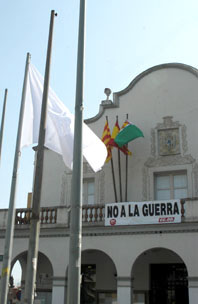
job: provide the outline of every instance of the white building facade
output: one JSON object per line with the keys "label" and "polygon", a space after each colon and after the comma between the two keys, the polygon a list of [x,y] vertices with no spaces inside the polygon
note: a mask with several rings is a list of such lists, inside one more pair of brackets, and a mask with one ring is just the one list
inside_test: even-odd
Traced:
{"label": "white building facade", "polygon": [[[102,101],[99,112],[96,116],[85,121],[101,139],[107,116],[111,132],[115,124],[117,117],[121,127],[126,118],[141,129],[145,138],[139,138],[129,143],[128,147],[132,154],[126,162],[126,156],[121,153],[120,158],[121,175],[119,177],[119,161],[117,149],[113,147],[113,159],[117,197],[117,202],[146,202],[178,200],[181,210],[181,221],[172,223],[140,224],[105,226],[105,205],[116,202],[112,178],[112,170],[111,161],[105,164],[102,170],[95,174],[85,161],[83,165],[83,227],[82,250],[82,271],[91,276],[92,280],[88,279],[83,282],[85,288],[90,288],[90,293],[94,295],[94,301],[89,303],[102,304],[197,304],[198,294],[198,144],[197,140],[198,120],[198,69],[182,64],[173,63],[156,66],[137,76],[126,89],[113,94],[113,102],[109,99]],[[40,303],[59,304],[66,303],[67,289],[67,271],[69,259],[69,230],[71,172],[65,168],[60,156],[46,149],[45,153],[44,174],[42,192],[41,228],[37,276],[37,299]],[[28,210],[17,210],[13,254],[13,264],[17,259],[22,264],[22,284],[25,278],[29,231]],[[0,254],[3,255],[7,210],[0,210]]]}

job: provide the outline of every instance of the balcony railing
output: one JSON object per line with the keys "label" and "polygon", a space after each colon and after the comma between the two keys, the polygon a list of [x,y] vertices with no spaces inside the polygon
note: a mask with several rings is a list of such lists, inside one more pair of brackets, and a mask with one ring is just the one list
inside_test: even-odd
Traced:
{"label": "balcony railing", "polygon": [[104,212],[105,208],[104,204],[99,204],[97,205],[83,205],[82,210],[82,222],[85,223],[96,223],[103,222],[104,220]]}
{"label": "balcony railing", "polygon": [[[41,224],[56,224],[57,220],[57,208],[52,207],[54,208],[47,207],[49,208],[41,208],[40,214],[40,218]],[[18,209],[16,210],[15,223],[17,225],[29,224],[30,223],[30,219],[32,215],[32,210],[23,208],[24,209]]]}
{"label": "balcony railing", "polygon": [[[83,205],[82,210],[82,222],[85,223],[96,223],[103,222],[104,220],[104,209],[105,209],[104,205]],[[58,207],[48,208],[42,207],[40,213],[41,224],[56,224],[57,222]],[[19,225],[30,224],[30,219],[32,215],[32,209],[23,208],[21,209],[16,209],[15,225]],[[67,210],[68,214],[69,210]],[[67,223],[67,221],[64,222]]]}
{"label": "balcony railing", "polygon": [[[60,225],[68,227],[69,225],[70,206],[58,206],[56,207],[42,207],[40,211],[40,218],[41,224],[48,225],[53,224]],[[82,222],[85,226],[89,225],[93,225],[104,224],[104,220],[105,204],[99,204],[95,205],[83,205],[82,210]],[[198,198],[189,198],[181,200],[181,204],[182,222],[198,222]],[[24,208],[18,209],[16,211],[15,223],[18,227],[26,224],[30,224],[30,219],[32,215],[31,209]],[[0,209],[0,230],[1,228],[5,229],[7,222],[8,209]]]}

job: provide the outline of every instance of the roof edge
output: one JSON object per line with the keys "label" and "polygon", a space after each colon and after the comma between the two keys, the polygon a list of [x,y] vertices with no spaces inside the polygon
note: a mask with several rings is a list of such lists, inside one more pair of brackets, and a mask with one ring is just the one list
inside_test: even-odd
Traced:
{"label": "roof edge", "polygon": [[129,92],[136,84],[139,81],[147,75],[155,71],[162,69],[173,68],[177,68],[183,70],[185,70],[191,73],[196,77],[198,78],[198,69],[186,64],[178,63],[174,62],[176,63],[166,63],[154,66],[150,68],[149,68],[136,76],[130,83],[127,87],[120,91],[116,92],[113,93],[113,100],[111,103],[105,104],[101,103],[100,106],[98,114],[95,116],[91,118],[86,119],[85,122],[86,124],[92,123],[98,120],[104,113],[106,109],[119,107],[119,97]]}

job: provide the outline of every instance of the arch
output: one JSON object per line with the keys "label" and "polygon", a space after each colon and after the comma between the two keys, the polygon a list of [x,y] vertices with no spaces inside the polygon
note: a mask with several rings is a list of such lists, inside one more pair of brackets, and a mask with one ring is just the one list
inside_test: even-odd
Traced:
{"label": "arch", "polygon": [[[83,293],[86,292],[86,288],[90,289],[89,290],[89,294],[92,294],[96,298],[100,299],[101,296],[104,300],[105,297],[117,297],[117,279],[116,281],[117,274],[117,270],[114,262],[110,256],[102,250],[94,249],[84,249],[81,254],[81,272],[82,276],[81,293],[81,297],[83,297]],[[68,275],[68,266],[66,272],[66,278]],[[66,297],[67,290],[65,290],[65,299]],[[86,304],[86,298],[84,302]],[[83,302],[82,298],[81,299]]]}
{"label": "arch", "polygon": [[[22,258],[26,258],[27,260],[27,256],[28,252],[27,251],[23,251],[23,252],[17,254],[12,260],[11,265],[11,270],[16,261],[21,259]],[[38,257],[39,255],[44,257],[50,264],[52,268],[52,273],[53,271],[52,263],[50,259],[47,255],[40,251],[38,253]]]}
{"label": "arch", "polygon": [[[82,263],[82,257],[85,252],[89,252],[89,253],[93,251],[95,251],[96,253],[96,251],[102,254],[103,254],[109,258],[109,259],[115,267],[116,271],[116,275],[117,273],[117,269],[116,264],[112,257],[110,257],[110,255],[106,252],[100,249],[96,248],[92,249],[94,248],[85,248],[87,249],[83,249],[81,253],[81,265]],[[68,275],[68,265],[66,266],[66,270],[65,274],[66,272],[66,278]]]}
{"label": "arch", "polygon": [[13,265],[13,266],[10,273],[10,282],[13,282],[9,285],[12,287],[14,286],[16,289],[16,287],[20,287],[21,285],[22,273],[22,269],[20,261],[17,260]]}
{"label": "arch", "polygon": [[166,248],[160,247],[155,247],[144,251],[139,255],[137,257],[132,266],[131,272],[131,276],[133,284],[134,297],[142,297],[146,301],[153,304],[158,303],[160,298],[165,298],[164,303],[168,303],[165,301],[172,301],[177,304],[180,303],[181,298],[185,300],[182,303],[188,304],[188,270],[181,256],[172,250]]}
{"label": "arch", "polygon": [[[108,257],[108,258],[114,266],[116,270],[116,265],[114,261],[107,252],[103,251],[104,250],[97,249],[93,248],[95,249],[84,249],[82,252],[82,258],[84,254],[87,253],[97,252],[101,255],[103,255],[107,257]],[[117,273],[117,270],[116,271]]]}
{"label": "arch", "polygon": [[138,259],[143,255],[147,254],[147,252],[159,252],[159,250],[163,250],[167,252],[171,253],[179,258],[181,262],[185,264],[185,265],[187,269],[187,266],[183,258],[184,257],[181,257],[179,253],[172,249],[166,247],[162,247],[156,246],[151,248],[146,249],[138,254],[136,258],[133,263],[131,270],[132,273],[133,269],[133,268]]}
{"label": "arch", "polygon": [[[84,289],[86,293],[86,289],[90,283],[85,282],[87,281],[86,277],[89,276],[89,272],[93,280],[90,287],[94,289],[95,287],[96,292],[95,296],[99,298],[102,297],[112,297],[116,295],[117,291],[117,280],[116,282],[117,272],[116,267],[113,261],[110,256],[103,251],[95,249],[87,249],[82,251],[81,260],[82,284],[81,293]],[[84,276],[84,281],[83,279]]]}
{"label": "arch", "polygon": [[[36,278],[36,289],[37,299],[43,299],[48,302],[46,303],[51,303],[52,286],[53,268],[52,264],[50,260],[45,254],[40,251],[38,253],[37,269]],[[18,260],[20,264],[22,269],[21,286],[22,290],[22,295],[23,295],[25,283],[25,279],[27,266],[27,259],[28,253],[27,251],[23,251],[15,256],[12,261],[11,264],[11,270],[16,262]]]}

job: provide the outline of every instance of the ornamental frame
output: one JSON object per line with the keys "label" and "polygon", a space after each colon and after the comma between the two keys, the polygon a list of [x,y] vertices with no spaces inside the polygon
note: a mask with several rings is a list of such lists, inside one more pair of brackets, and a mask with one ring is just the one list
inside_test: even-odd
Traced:
{"label": "ornamental frame", "polygon": [[[198,178],[197,180],[198,172],[198,166],[195,160],[192,155],[188,154],[187,130],[186,126],[181,124],[177,121],[173,121],[173,116],[167,116],[163,118],[163,122],[157,124],[155,128],[151,129],[151,155],[146,161],[143,168],[142,173],[142,185],[143,183],[142,192],[142,200],[154,200],[154,174],[158,172],[179,171],[186,171],[188,180],[188,196],[190,197],[197,196],[198,192]],[[164,143],[163,135],[165,138],[167,133],[171,138],[171,132],[175,137],[175,141],[176,145],[170,149],[161,147],[161,150],[159,145]],[[161,133],[162,134],[162,138],[158,135]]]}

